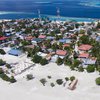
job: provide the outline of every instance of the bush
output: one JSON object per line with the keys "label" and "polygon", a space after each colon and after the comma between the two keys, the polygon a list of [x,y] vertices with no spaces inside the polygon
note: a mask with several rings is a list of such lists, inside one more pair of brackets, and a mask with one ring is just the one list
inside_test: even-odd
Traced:
{"label": "bush", "polygon": [[97,85],[100,85],[100,77],[99,77],[98,78],[97,77],[95,81]]}
{"label": "bush", "polygon": [[15,83],[16,81],[16,79],[12,76],[10,79],[11,84],[12,83]]}
{"label": "bush", "polygon": [[75,80],[75,76],[71,76],[70,78],[70,82],[71,81]]}
{"label": "bush", "polygon": [[93,65],[88,65],[88,67],[86,69],[88,73],[94,72],[95,70],[95,66]]}
{"label": "bush", "polygon": [[53,87],[56,85],[53,83],[50,84],[52,88]]}
{"label": "bush", "polygon": [[27,76],[27,80],[32,80],[33,79],[33,75],[32,74],[28,74]]}
{"label": "bush", "polygon": [[6,64],[6,66],[9,70],[10,69],[12,68],[10,64]]}
{"label": "bush", "polygon": [[80,61],[75,59],[74,62],[74,64],[72,65],[75,69],[77,67],[82,63]]}
{"label": "bush", "polygon": [[16,79],[12,76],[11,78],[6,75],[2,70],[1,68],[0,70],[1,70],[0,74],[0,78],[1,78],[5,81],[11,82],[12,83],[16,82]]}
{"label": "bush", "polygon": [[67,58],[65,58],[64,64],[70,66],[72,65],[72,63],[71,59]]}
{"label": "bush", "polygon": [[35,55],[34,56],[32,60],[34,63],[40,63],[40,62],[42,58],[41,56]]}
{"label": "bush", "polygon": [[51,76],[47,76],[49,80],[50,78],[51,80]]}
{"label": "bush", "polygon": [[56,60],[57,65],[62,65],[63,63],[63,59],[62,59],[58,57],[57,62]]}
{"label": "bush", "polygon": [[46,82],[47,82],[45,78],[41,79],[40,81],[43,85],[44,87]]}
{"label": "bush", "polygon": [[45,65],[49,63],[48,62],[44,57],[43,59],[41,59],[40,63],[41,65]]}
{"label": "bush", "polygon": [[3,74],[4,72],[2,68],[0,68],[0,74]]}
{"label": "bush", "polygon": [[0,49],[0,54],[5,55],[7,53],[2,49]]}
{"label": "bush", "polygon": [[0,60],[0,66],[2,66],[6,64],[6,62],[1,59]]}
{"label": "bush", "polygon": [[78,71],[81,72],[85,71],[84,70],[84,69],[81,65],[79,68],[78,66]]}
{"label": "bush", "polygon": [[64,78],[66,79],[64,80],[69,81],[69,78],[67,77]]}
{"label": "bush", "polygon": [[2,73],[4,74],[0,74],[0,77],[4,80],[10,82],[10,79],[6,74]]}
{"label": "bush", "polygon": [[70,67],[71,70],[75,70],[75,68],[72,64]]}
{"label": "bush", "polygon": [[57,79],[56,82],[58,85],[62,85],[63,84],[63,80],[61,79]]}

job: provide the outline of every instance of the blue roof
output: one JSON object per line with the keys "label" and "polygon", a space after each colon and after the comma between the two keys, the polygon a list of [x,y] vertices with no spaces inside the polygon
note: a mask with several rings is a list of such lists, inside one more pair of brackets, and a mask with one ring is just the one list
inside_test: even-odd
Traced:
{"label": "blue roof", "polygon": [[46,38],[52,40],[56,37],[49,36]]}
{"label": "blue roof", "polygon": [[96,41],[98,41],[99,43],[100,39],[100,37],[99,35],[96,39]]}
{"label": "blue roof", "polygon": [[17,49],[10,49],[12,50],[8,51],[8,54],[16,56],[20,56],[22,53],[23,52]]}
{"label": "blue roof", "polygon": [[21,32],[16,32],[16,34],[20,34],[19,35],[23,33],[20,31]]}
{"label": "blue roof", "polygon": [[4,35],[8,36],[11,36],[11,33],[7,33]]}
{"label": "blue roof", "polygon": [[31,41],[34,42],[32,41],[41,42],[44,40],[40,38],[36,38]]}
{"label": "blue roof", "polygon": [[60,39],[59,42],[64,43],[66,43],[66,39]]}
{"label": "blue roof", "polygon": [[60,39],[59,42],[64,43],[71,43],[71,39]]}
{"label": "blue roof", "polygon": [[93,66],[96,62],[96,60],[89,59],[85,59],[84,61],[84,65],[92,65],[93,63]]}

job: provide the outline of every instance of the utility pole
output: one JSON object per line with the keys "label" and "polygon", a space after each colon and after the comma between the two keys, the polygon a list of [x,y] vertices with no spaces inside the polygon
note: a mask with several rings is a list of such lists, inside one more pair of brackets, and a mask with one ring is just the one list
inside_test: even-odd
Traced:
{"label": "utility pole", "polygon": [[38,14],[39,20],[41,23],[41,14],[40,9],[38,9]]}
{"label": "utility pole", "polygon": [[60,18],[60,10],[61,9],[57,8],[57,17]]}

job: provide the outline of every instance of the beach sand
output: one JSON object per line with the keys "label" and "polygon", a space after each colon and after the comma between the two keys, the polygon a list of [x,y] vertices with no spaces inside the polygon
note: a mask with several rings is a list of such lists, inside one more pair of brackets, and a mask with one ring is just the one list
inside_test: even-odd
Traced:
{"label": "beach sand", "polygon": [[[96,86],[95,82],[95,78],[100,76],[99,75],[97,72],[93,73],[82,72],[72,71],[70,70],[68,66],[63,66],[65,65],[58,66],[54,63],[51,63],[45,66],[43,66],[36,64],[36,65],[25,72],[21,74],[16,76],[17,82],[13,84],[8,84],[10,83],[5,82],[0,79],[0,89],[1,91],[0,96],[0,100],[98,100],[99,97],[100,99],[100,87]],[[65,81],[64,77],[71,77],[69,76],[74,76],[78,79],[78,83],[75,90],[73,91],[69,90],[68,87],[68,82],[64,88],[63,85],[60,86],[56,84],[56,79],[63,79],[64,83]],[[33,74],[34,78],[35,77],[33,80],[27,81],[26,79],[26,75],[28,74]],[[39,80],[42,78],[46,78],[47,82],[45,86],[42,85]],[[51,87],[50,84],[52,81],[55,85],[55,87]],[[47,78],[47,76],[51,76],[53,78],[49,79]]]}

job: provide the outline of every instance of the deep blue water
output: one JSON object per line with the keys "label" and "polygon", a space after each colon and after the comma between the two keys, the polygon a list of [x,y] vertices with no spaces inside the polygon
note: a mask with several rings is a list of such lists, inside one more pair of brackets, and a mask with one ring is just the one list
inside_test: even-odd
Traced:
{"label": "deep blue water", "polygon": [[60,15],[66,17],[70,17],[87,18],[94,18],[99,19],[100,17],[100,2],[99,4],[98,0],[97,1],[93,0],[7,0],[9,1],[4,0],[0,0],[0,19],[12,19],[25,18],[29,18],[38,17],[37,13],[37,9],[40,9],[42,16],[43,14],[46,15],[52,15],[56,16],[57,15],[56,11],[58,7],[60,10]]}

